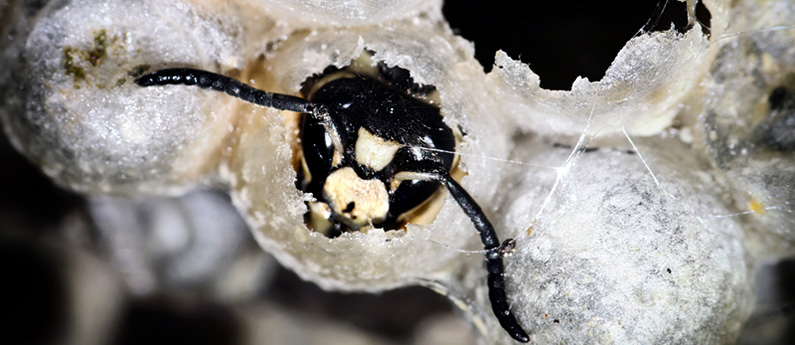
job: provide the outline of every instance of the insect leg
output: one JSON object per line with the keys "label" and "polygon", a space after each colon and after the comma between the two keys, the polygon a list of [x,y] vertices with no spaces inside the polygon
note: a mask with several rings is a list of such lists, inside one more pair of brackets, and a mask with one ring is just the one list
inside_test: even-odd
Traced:
{"label": "insect leg", "polygon": [[172,68],[159,70],[142,76],[135,80],[136,84],[143,87],[166,85],[196,85],[202,88],[207,88],[225,93],[251,103],[267,107],[298,112],[311,113],[314,105],[310,102],[298,97],[287,95],[267,92],[252,87],[232,78],[206,71],[187,68]]}
{"label": "insect leg", "polygon": [[529,337],[511,312],[505,289],[503,257],[504,248],[501,244],[492,225],[475,200],[467,193],[465,189],[452,178],[446,170],[433,163],[419,162],[412,165],[412,172],[400,172],[394,176],[399,179],[413,179],[435,181],[444,184],[466,215],[470,218],[479,234],[486,252],[487,277],[490,302],[494,313],[503,328],[516,340],[524,343],[529,342]]}

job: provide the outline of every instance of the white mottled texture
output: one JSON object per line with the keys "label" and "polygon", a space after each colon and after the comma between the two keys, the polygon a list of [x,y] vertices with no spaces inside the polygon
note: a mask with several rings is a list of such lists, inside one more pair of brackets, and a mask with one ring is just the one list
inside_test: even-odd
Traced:
{"label": "white mottled texture", "polygon": [[[710,64],[708,42],[698,26],[682,35],[672,30],[661,33],[645,34],[631,39],[619,53],[601,81],[592,82],[579,78],[574,82],[570,91],[555,91],[540,88],[540,79],[527,65],[512,59],[503,52],[498,52],[495,58],[495,68],[489,75],[489,85],[496,97],[505,100],[501,111],[524,130],[551,135],[578,136],[590,120],[600,136],[619,135],[623,129],[633,135],[652,135],[669,126],[679,110],[678,106],[702,77]],[[689,73],[676,73],[685,70]]]}
{"label": "white mottled texture", "polygon": [[[606,149],[581,154],[576,159],[567,161],[572,149],[551,147],[537,140],[524,143],[514,157],[530,164],[501,186],[508,191],[499,223],[504,236],[517,238],[517,251],[506,259],[509,298],[520,321],[531,334],[531,344],[564,344],[588,342],[608,344],[723,344],[736,340],[753,302],[753,274],[743,245],[745,235],[737,219],[722,217],[731,212],[720,199],[720,193],[687,146],[670,140],[640,140],[639,148],[659,181],[658,185],[638,154]],[[500,343],[511,342],[499,327],[492,326],[487,336]],[[485,288],[479,287],[479,298],[484,298]],[[532,225],[533,233],[528,236],[526,231]]]}
{"label": "white mottled texture", "polygon": [[[683,35],[673,30],[638,35],[627,43],[601,81],[576,80],[571,91],[544,91],[531,68],[499,52],[496,69],[486,75],[473,57],[473,45],[454,35],[440,16],[440,2],[308,1],[136,1],[60,0],[49,3],[36,18],[18,15],[15,23],[0,23],[2,35],[21,27],[16,36],[2,37],[2,56],[0,117],[13,144],[60,184],[88,194],[170,194],[207,180],[220,165],[221,178],[261,246],[302,277],[328,289],[374,291],[422,282],[450,295],[483,333],[482,343],[514,343],[495,322],[486,297],[482,252],[471,222],[449,197],[437,218],[429,225],[409,225],[407,231],[347,233],[333,240],[308,230],[303,221],[307,196],[296,190],[295,151],[299,131],[290,113],[244,105],[228,96],[188,87],[137,88],[131,75],[141,69],[186,66],[222,72],[270,91],[298,95],[302,81],[332,65],[342,67],[367,50],[375,52],[374,60],[408,69],[416,82],[437,86],[446,123],[466,133],[459,148],[464,186],[496,224],[501,238],[516,237],[518,250],[506,260],[508,296],[520,323],[533,335],[532,343],[733,344],[753,305],[753,274],[759,261],[792,253],[795,241],[793,136],[795,105],[795,44],[792,1],[705,1],[712,16],[711,38],[697,26]],[[585,153],[552,144],[574,145],[581,134],[597,151]],[[0,2],[18,14],[20,1]]]}
{"label": "white mottled texture", "polygon": [[237,104],[214,93],[199,93],[187,88],[161,88],[141,89],[133,84],[134,76],[152,67],[175,66],[191,66],[213,70],[239,68],[243,61],[239,54],[241,42],[236,37],[238,29],[181,2],[165,3],[157,1],[106,1],[77,0],[73,1],[54,1],[46,6],[26,40],[18,36],[16,45],[24,43],[21,54],[3,63],[14,67],[10,80],[3,81],[4,98],[1,113],[9,137],[15,146],[59,182],[76,190],[94,194],[107,193],[127,195],[175,192],[195,183],[216,167],[220,154],[220,146],[229,132],[230,122]]}
{"label": "white mottled texture", "polygon": [[382,23],[393,20],[415,16],[430,9],[438,10],[441,6],[441,0],[347,0],[329,1],[307,0],[247,0],[273,17],[280,21],[286,22],[293,26],[325,26],[348,27]]}
{"label": "white mottled texture", "polygon": [[755,234],[754,250],[764,259],[795,253],[795,150],[795,29],[786,26],[795,24],[795,5],[790,1],[739,2],[731,14],[731,35],[719,40],[720,50],[703,85],[707,91],[696,127],[699,145],[703,145],[718,169],[724,174],[726,183],[730,185],[736,207]]}
{"label": "white mottled texture", "polygon": [[[476,232],[457,204],[449,197],[437,218],[429,225],[410,225],[407,232],[371,230],[367,233],[346,233],[333,240],[307,229],[302,217],[306,210],[303,201],[312,196],[301,194],[295,187],[296,172],[291,164],[290,134],[275,110],[253,109],[245,118],[229,164],[234,198],[238,207],[246,214],[257,239],[264,248],[301,276],[326,288],[377,291],[442,276],[461,263],[456,248],[476,246]],[[472,156],[508,157],[508,140],[490,111],[496,104],[480,86],[484,75],[473,58],[470,46],[433,23],[402,23],[400,30],[375,28],[319,31],[307,37],[298,36],[273,53],[275,57],[265,65],[271,79],[268,89],[294,94],[306,78],[330,65],[344,66],[366,49],[375,52],[374,60],[408,69],[417,82],[436,85],[440,93],[444,120],[452,127],[460,125],[467,134],[458,150],[467,154],[461,158],[461,167],[470,174],[461,182],[469,192],[480,200],[489,200],[496,192],[493,187],[499,180],[487,161]],[[303,61],[293,69],[268,68],[296,60]],[[472,99],[484,100],[476,103],[466,101]]]}

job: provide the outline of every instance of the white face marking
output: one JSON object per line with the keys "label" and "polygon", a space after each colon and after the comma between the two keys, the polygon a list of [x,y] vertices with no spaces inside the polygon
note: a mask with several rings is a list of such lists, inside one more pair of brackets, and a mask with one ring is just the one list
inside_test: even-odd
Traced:
{"label": "white face marking", "polygon": [[334,167],[339,166],[342,162],[342,155],[339,150],[335,150],[332,157],[332,166]]}
{"label": "white face marking", "polygon": [[361,126],[358,131],[358,138],[355,144],[355,159],[360,164],[369,167],[375,171],[379,171],[389,164],[393,159],[397,150],[403,146],[399,143],[385,140],[374,135]]}
{"label": "white face marking", "polygon": [[399,181],[409,180],[416,181],[434,181],[434,180],[438,181],[438,178],[428,173],[407,171],[403,171],[396,174],[395,173],[394,180]]}
{"label": "white face marking", "polygon": [[323,188],[324,196],[335,213],[342,216],[340,220],[352,228],[357,229],[375,222],[381,221],[386,218],[389,207],[389,196],[385,185],[379,180],[362,180],[351,167],[343,167],[331,173],[327,178]]}

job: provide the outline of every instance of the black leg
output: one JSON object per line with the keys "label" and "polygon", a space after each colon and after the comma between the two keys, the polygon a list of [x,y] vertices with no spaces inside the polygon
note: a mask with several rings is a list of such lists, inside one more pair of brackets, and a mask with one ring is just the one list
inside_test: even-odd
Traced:
{"label": "black leg", "polygon": [[164,85],[196,85],[202,88],[209,88],[213,90],[224,92],[230,95],[251,103],[267,107],[298,112],[311,113],[314,105],[310,102],[298,97],[288,95],[272,93],[256,89],[231,78],[218,74],[201,70],[186,68],[175,68],[171,69],[164,69],[144,75],[134,81],[141,87]]}

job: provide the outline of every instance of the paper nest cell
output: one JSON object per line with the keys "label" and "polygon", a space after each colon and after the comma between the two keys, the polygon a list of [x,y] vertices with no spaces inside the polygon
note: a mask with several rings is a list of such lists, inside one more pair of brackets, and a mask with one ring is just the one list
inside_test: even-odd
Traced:
{"label": "paper nest cell", "polygon": [[[305,197],[295,187],[296,172],[290,162],[293,156],[289,143],[284,138],[290,136],[274,110],[253,109],[240,120],[246,123],[233,150],[229,163],[234,198],[239,207],[247,213],[256,236],[263,246],[300,275],[327,288],[377,291],[385,288],[417,283],[421,279],[431,279],[449,270],[460,256],[455,250],[443,250],[443,246],[462,247],[476,240],[470,233],[461,234],[461,228],[469,228],[470,220],[464,217],[456,204],[448,202],[431,225],[410,225],[407,231],[390,231],[372,230],[368,233],[347,233],[330,241],[321,234],[307,231],[303,218]],[[488,198],[495,191],[489,187],[498,181],[498,177],[488,173],[488,162],[468,158],[475,156],[507,157],[507,138],[500,134],[500,125],[490,120],[488,103],[475,107],[462,101],[468,98],[482,98],[486,93],[481,89],[467,90],[456,85],[471,84],[484,73],[478,69],[468,69],[469,73],[453,75],[442,65],[477,66],[473,58],[461,59],[454,45],[458,42],[446,31],[430,34],[427,25],[405,26],[401,32],[391,29],[335,30],[285,42],[269,65],[278,66],[288,61],[304,58],[305,63],[295,70],[279,70],[271,74],[274,89],[292,94],[308,76],[321,72],[328,65],[344,66],[367,50],[375,52],[374,59],[416,71],[418,82],[436,85],[443,103],[443,113],[450,107],[446,120],[451,127],[460,124],[469,135],[467,145],[459,149],[469,155],[462,157],[462,167],[471,174],[482,178],[464,178],[463,183],[471,194]],[[449,48],[432,50],[432,43],[446,43]],[[492,138],[489,145],[476,145],[486,138]],[[267,202],[274,199],[289,200],[285,203]],[[434,54],[423,54],[427,50]]]}
{"label": "paper nest cell", "polygon": [[[534,343],[729,343],[736,340],[753,307],[753,276],[759,260],[793,253],[793,136],[795,109],[793,9],[783,1],[706,1],[713,18],[709,37],[698,24],[684,34],[670,31],[642,34],[629,41],[601,81],[576,80],[570,91],[544,91],[530,67],[499,52],[495,69],[486,75],[474,59],[472,45],[456,35],[443,23],[439,2],[397,1],[328,2],[328,6],[309,1],[181,2],[73,0],[49,2],[36,17],[19,14],[13,26],[22,34],[3,42],[5,70],[0,76],[3,127],[15,146],[58,183],[86,194],[134,196],[180,194],[193,186],[220,182],[226,186],[261,246],[302,277],[328,289],[374,291],[414,284],[432,285],[457,300],[487,343],[512,343],[490,313],[478,240],[469,220],[450,198],[430,225],[409,225],[405,231],[348,232],[333,240],[307,229],[303,219],[309,197],[296,190],[295,154],[298,131],[294,114],[247,105],[222,94],[186,87],[139,88],[131,82],[140,73],[164,67],[195,67],[223,73],[273,92],[297,94],[305,80],[332,65],[341,67],[368,50],[376,61],[408,69],[416,82],[437,87],[446,123],[465,132],[460,151],[463,184],[492,218],[502,239],[516,238],[518,247],[506,260],[509,303]],[[525,133],[519,140],[513,136],[516,126]]]}
{"label": "paper nest cell", "polygon": [[[516,251],[506,261],[509,286],[515,286],[513,303],[520,321],[533,331],[530,342],[561,344],[591,340],[602,343],[728,343],[737,338],[743,322],[749,315],[753,301],[751,264],[746,260],[745,235],[738,219],[719,217],[730,212],[726,204],[717,197],[702,168],[703,164],[693,157],[690,148],[675,139],[662,140],[638,138],[636,144],[659,180],[655,181],[636,152],[601,148],[595,151],[580,153],[572,160],[570,149],[550,147],[537,139],[525,143],[513,157],[531,165],[510,172],[502,187],[509,191],[501,205],[505,210],[499,221],[507,236],[514,236],[517,241]],[[490,336],[498,343],[507,343],[507,338],[491,326]],[[593,174],[602,169],[614,172],[610,174]]]}
{"label": "paper nest cell", "polygon": [[128,195],[179,193],[196,183],[217,166],[222,143],[228,135],[231,117],[238,105],[223,98],[177,89],[141,92],[132,83],[132,78],[153,67],[177,64],[229,70],[239,69],[242,63],[240,39],[235,26],[222,24],[210,15],[201,15],[187,6],[140,1],[136,2],[114,1],[100,3],[93,1],[74,1],[67,4],[54,2],[42,8],[39,20],[32,24],[26,41],[18,39],[9,43],[9,49],[21,49],[21,57],[5,62],[4,66],[13,66],[4,87],[6,97],[3,115],[6,131],[13,144],[59,183],[84,193]]}
{"label": "paper nest cell", "polygon": [[295,27],[321,27],[328,26],[345,27],[365,25],[374,25],[398,19],[408,18],[432,10],[438,10],[441,6],[441,1],[437,0],[428,1],[418,0],[354,0],[332,1],[296,0],[255,0],[251,3],[270,16]]}

